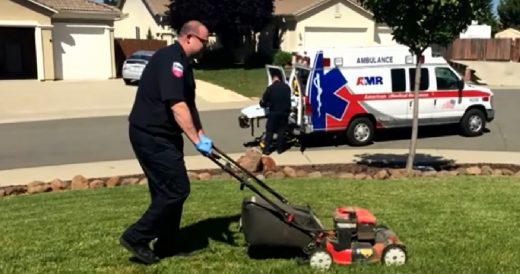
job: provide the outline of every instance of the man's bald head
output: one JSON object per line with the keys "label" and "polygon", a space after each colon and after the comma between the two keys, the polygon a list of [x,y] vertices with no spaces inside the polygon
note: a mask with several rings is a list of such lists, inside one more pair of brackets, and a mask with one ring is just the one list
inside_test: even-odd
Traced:
{"label": "man's bald head", "polygon": [[187,55],[193,55],[198,53],[202,51],[208,41],[209,32],[207,28],[204,24],[196,20],[192,20],[185,23],[181,28],[179,32],[179,36],[178,41],[182,46]]}
{"label": "man's bald head", "polygon": [[193,20],[186,22],[181,28],[179,32],[180,37],[181,36],[185,36],[189,34],[194,34],[201,35],[205,33],[206,33],[207,35],[208,31],[205,25],[199,21],[195,20]]}

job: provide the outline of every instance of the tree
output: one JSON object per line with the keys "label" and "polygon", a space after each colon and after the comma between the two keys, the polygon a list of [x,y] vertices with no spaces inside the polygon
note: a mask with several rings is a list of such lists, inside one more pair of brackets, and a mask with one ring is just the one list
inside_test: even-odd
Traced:
{"label": "tree", "polygon": [[174,30],[179,31],[182,25],[189,20],[198,20],[204,23],[211,32],[217,33],[221,37],[223,46],[232,47],[238,46],[243,37],[249,38],[255,33],[264,29],[271,20],[274,8],[273,0],[173,0],[169,6],[168,14],[171,26]]}
{"label": "tree", "polygon": [[154,37],[151,31],[151,28],[148,28],[147,34],[146,38],[149,40],[153,40],[154,38]]}
{"label": "tree", "polygon": [[495,16],[493,5],[494,0],[486,0],[488,1],[483,1],[479,2],[481,5],[480,9],[481,7],[482,12],[478,15],[476,16],[475,20],[476,20],[481,24],[486,24],[492,27],[492,32],[493,34],[499,31],[499,27],[496,15]]}
{"label": "tree", "polygon": [[378,23],[383,23],[391,28],[395,41],[409,47],[410,51],[415,57],[416,68],[415,71],[412,132],[406,168],[409,173],[412,171],[417,144],[418,126],[419,99],[418,93],[421,81],[421,74],[422,54],[431,44],[447,45],[465,29],[477,16],[482,16],[484,4],[487,0],[367,0],[358,0],[362,5],[372,12],[375,19]]}
{"label": "tree", "polygon": [[502,28],[515,28],[520,29],[520,0],[501,0],[497,8],[497,10]]}

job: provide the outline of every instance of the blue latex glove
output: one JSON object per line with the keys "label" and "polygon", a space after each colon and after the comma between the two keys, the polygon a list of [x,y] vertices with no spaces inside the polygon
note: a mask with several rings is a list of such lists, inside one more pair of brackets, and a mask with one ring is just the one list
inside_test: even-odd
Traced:
{"label": "blue latex glove", "polygon": [[196,145],[196,149],[201,153],[206,156],[210,154],[212,149],[213,143],[213,141],[206,136],[204,135],[200,135],[199,137],[199,141]]}

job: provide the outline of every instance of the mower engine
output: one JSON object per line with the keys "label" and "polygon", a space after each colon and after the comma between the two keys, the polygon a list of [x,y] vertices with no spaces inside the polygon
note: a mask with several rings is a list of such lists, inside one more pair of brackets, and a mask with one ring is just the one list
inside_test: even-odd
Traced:
{"label": "mower engine", "polygon": [[384,227],[377,225],[375,216],[366,209],[350,207],[343,207],[335,209],[334,222],[334,232],[326,235],[320,240],[318,246],[310,255],[310,263],[313,268],[326,269],[330,267],[332,263],[340,265],[349,265],[353,263],[376,263],[380,262],[387,265],[400,265],[406,263],[406,252],[405,248],[394,233],[390,230]]}

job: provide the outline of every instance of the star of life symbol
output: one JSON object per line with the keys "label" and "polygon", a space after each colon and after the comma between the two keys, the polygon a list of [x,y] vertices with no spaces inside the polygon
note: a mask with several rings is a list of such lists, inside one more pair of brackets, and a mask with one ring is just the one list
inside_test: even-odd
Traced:
{"label": "star of life symbol", "polygon": [[318,115],[321,116],[321,111],[322,103],[321,99],[323,91],[323,88],[321,87],[320,78],[320,74],[316,74],[315,78],[314,79],[313,83],[317,90],[318,94],[316,100],[317,98],[318,104]]}

